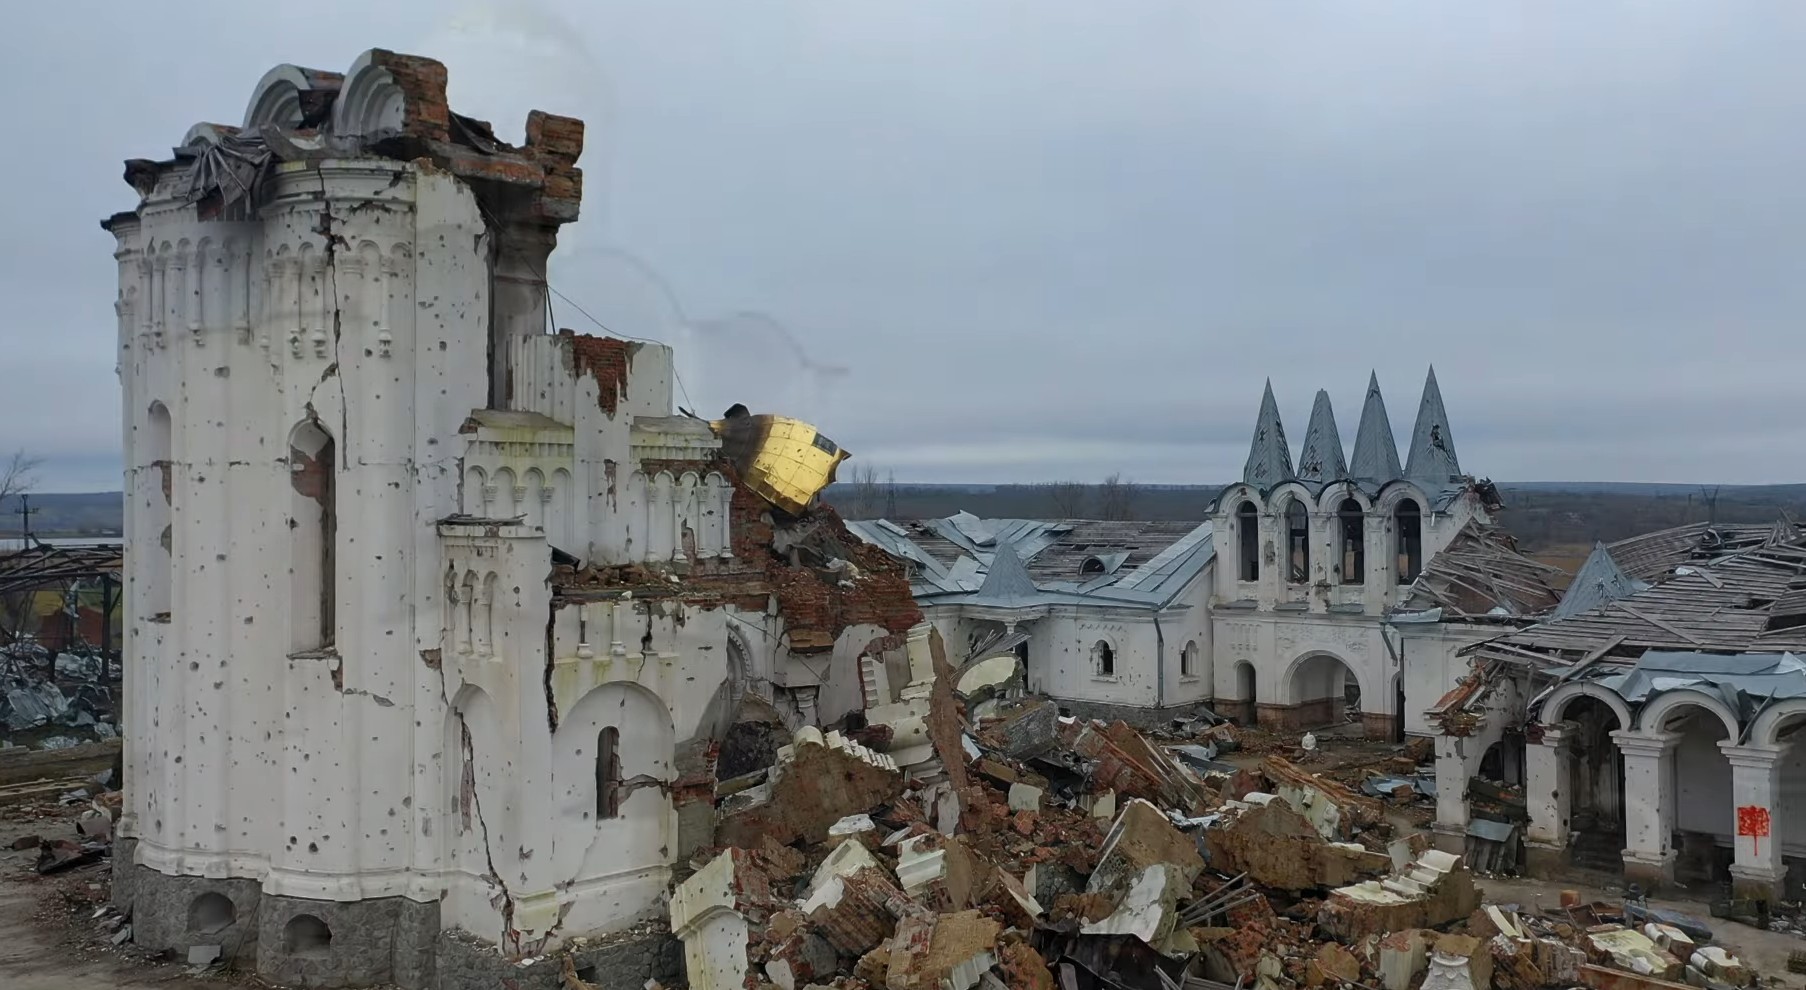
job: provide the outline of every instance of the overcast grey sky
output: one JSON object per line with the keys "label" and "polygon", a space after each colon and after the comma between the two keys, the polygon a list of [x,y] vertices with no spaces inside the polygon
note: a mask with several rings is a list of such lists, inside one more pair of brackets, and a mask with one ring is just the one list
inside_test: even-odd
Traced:
{"label": "overcast grey sky", "polygon": [[[1026,481],[1123,473],[1151,482],[1217,482],[1239,475],[1263,382],[1270,375],[1295,445],[1318,387],[1330,389],[1349,446],[1368,370],[1377,367],[1397,431],[1407,434],[1427,363],[1435,362],[1464,468],[1502,480],[1805,481],[1806,307],[1806,5],[1782,2],[1311,3],[1202,0],[550,0],[496,5],[425,1],[138,4],[69,0],[10,8],[0,50],[11,119],[0,279],[9,308],[0,447],[44,454],[46,490],[118,487],[113,243],[95,222],[135,203],[120,161],[165,155],[194,121],[238,122],[258,76],[279,61],[341,71],[366,47],[436,56],[449,65],[453,105],[517,141],[530,106],[587,118],[585,218],[565,235],[552,269],[555,286],[618,332],[689,344],[682,366],[691,400],[711,414],[733,402],[809,416],[862,460],[917,481]],[[595,330],[562,303],[560,323]]]}

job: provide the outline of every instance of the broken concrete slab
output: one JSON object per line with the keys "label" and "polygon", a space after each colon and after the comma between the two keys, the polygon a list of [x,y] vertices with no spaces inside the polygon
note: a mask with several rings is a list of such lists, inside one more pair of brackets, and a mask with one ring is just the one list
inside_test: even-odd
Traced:
{"label": "broken concrete slab", "polygon": [[1382,936],[1378,944],[1379,955],[1378,962],[1379,981],[1384,990],[1409,990],[1416,978],[1427,971],[1429,946],[1433,943],[1437,933],[1418,929],[1409,929],[1388,933]]}
{"label": "broken concrete slab", "polygon": [[1310,822],[1293,810],[1288,802],[1278,798],[1226,812],[1222,823],[1202,833],[1213,867],[1232,874],[1245,872],[1255,883],[1292,892],[1342,886],[1386,873],[1392,864],[1389,857],[1354,844],[1326,842]]}
{"label": "broken concrete slab", "polygon": [[1080,933],[1087,935],[1132,935],[1151,947],[1160,948],[1173,933],[1177,920],[1177,906],[1180,899],[1190,895],[1191,883],[1181,868],[1165,863],[1156,863],[1148,866],[1134,879],[1112,913],[1100,920],[1084,925]]}
{"label": "broken concrete slab", "polygon": [[1333,841],[1351,839],[1356,832],[1378,826],[1384,819],[1384,806],[1378,801],[1360,794],[1336,781],[1309,774],[1279,756],[1269,756],[1262,762],[1261,771],[1273,785],[1273,790],[1314,826],[1324,838]]}
{"label": "broken concrete slab", "polygon": [[1193,840],[1178,830],[1160,810],[1146,800],[1134,799],[1126,804],[1107,834],[1095,869],[1087,886],[1088,892],[1118,894],[1126,892],[1148,867],[1159,864],[1171,865],[1180,871],[1184,885],[1189,886],[1205,866]]}
{"label": "broken concrete slab", "polygon": [[1437,927],[1472,914],[1479,901],[1472,877],[1459,857],[1433,849],[1416,860],[1408,870],[1377,881],[1370,880],[1332,890],[1319,909],[1318,922],[1331,936],[1343,941],[1353,941],[1366,936],[1407,929]]}
{"label": "broken concrete slab", "polygon": [[1011,785],[1008,794],[1008,806],[1011,811],[1022,811],[1037,812],[1041,810],[1043,794],[1042,788],[1019,782]]}
{"label": "broken concrete slab", "polygon": [[838,732],[822,733],[818,728],[806,727],[797,731],[793,744],[781,749],[769,783],[725,801],[715,834],[718,845],[754,847],[765,837],[785,846],[800,840],[813,843],[825,840],[831,828],[849,815],[864,813],[898,798],[905,782],[893,760],[845,738]]}
{"label": "broken concrete slab", "polygon": [[1426,975],[1422,984],[1422,990],[1491,990],[1491,954],[1480,940],[1471,936],[1450,934],[1439,937],[1431,951]]}
{"label": "broken concrete slab", "polygon": [[997,954],[1001,925],[976,910],[937,916],[913,916],[900,921],[891,943],[885,985],[890,990],[968,990],[999,961]]}
{"label": "broken concrete slab", "polygon": [[756,925],[762,924],[773,902],[767,879],[756,865],[754,854],[744,849],[727,849],[678,886],[671,897],[669,913],[672,931],[683,943],[688,980],[695,990],[738,990],[745,985],[752,967],[748,954],[749,939]]}

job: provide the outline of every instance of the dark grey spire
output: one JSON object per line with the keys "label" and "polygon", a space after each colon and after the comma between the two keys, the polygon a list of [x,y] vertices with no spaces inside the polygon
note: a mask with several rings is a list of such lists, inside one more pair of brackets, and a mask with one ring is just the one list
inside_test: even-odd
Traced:
{"label": "dark grey spire", "polygon": [[986,599],[1000,603],[1032,600],[1037,596],[1038,590],[1012,543],[1004,542],[996,550],[978,593]]}
{"label": "dark grey spire", "polygon": [[1371,373],[1354,444],[1350,466],[1350,476],[1358,481],[1376,484],[1384,484],[1403,477],[1393,432],[1375,373]]}
{"label": "dark grey spire", "polygon": [[1404,476],[1434,492],[1462,476],[1449,426],[1448,419],[1433,367],[1430,367],[1415,424]]}
{"label": "dark grey spire", "polygon": [[1325,390],[1318,390],[1297,465],[1298,479],[1322,484],[1348,478],[1347,467],[1329,395]]}
{"label": "dark grey spire", "polygon": [[1244,482],[1263,491],[1294,477],[1288,445],[1271,384],[1268,379],[1265,389],[1249,455],[1244,468]]}

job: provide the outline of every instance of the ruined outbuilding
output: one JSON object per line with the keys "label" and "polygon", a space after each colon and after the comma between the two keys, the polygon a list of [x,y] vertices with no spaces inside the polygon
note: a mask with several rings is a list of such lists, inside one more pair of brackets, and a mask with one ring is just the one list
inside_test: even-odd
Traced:
{"label": "ruined outbuilding", "polygon": [[582,201],[583,122],[534,111],[520,148],[446,106],[446,68],[429,59],[372,49],[342,73],[279,65],[258,82],[238,124],[196,124],[168,157],[126,163],[139,205],[104,222],[117,241],[119,370],[126,412],[126,811],[118,826],[116,899],[134,911],[134,940],[156,951],[218,944],[230,964],[300,984],[437,986],[447,974],[493,986],[498,966],[532,986],[556,965],[529,961],[564,946],[634,988],[676,956],[664,936],[581,940],[661,918],[673,868],[711,838],[716,748],[743,709],[756,708],[792,729],[861,706],[859,655],[886,656],[920,618],[897,567],[861,554],[830,509],[782,512],[741,483],[707,422],[674,413],[669,348],[547,330],[547,256]]}

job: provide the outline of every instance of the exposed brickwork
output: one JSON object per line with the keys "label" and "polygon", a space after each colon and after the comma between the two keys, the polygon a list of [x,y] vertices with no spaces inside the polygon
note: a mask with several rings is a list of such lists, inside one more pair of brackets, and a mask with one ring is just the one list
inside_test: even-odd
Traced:
{"label": "exposed brickwork", "polygon": [[1258,726],[1263,729],[1278,732],[1301,732],[1339,723],[1338,712],[1341,704],[1335,699],[1319,699],[1295,705],[1285,705],[1261,703],[1256,706]]}
{"label": "exposed brickwork", "polygon": [[529,113],[526,126],[526,145],[528,150],[537,152],[548,159],[566,164],[574,164],[581,155],[584,145],[586,127],[582,120],[535,110]]}
{"label": "exposed brickwork", "polygon": [[620,339],[577,334],[568,330],[561,330],[559,335],[571,341],[571,353],[575,373],[592,375],[598,386],[598,405],[611,419],[617,411],[621,389],[625,387],[633,358],[640,345]]}
{"label": "exposed brickwork", "polygon": [[373,53],[373,62],[386,69],[404,94],[404,133],[419,139],[431,141],[447,141],[450,136],[450,111],[446,95],[447,71],[443,64],[433,59],[377,49]]}

